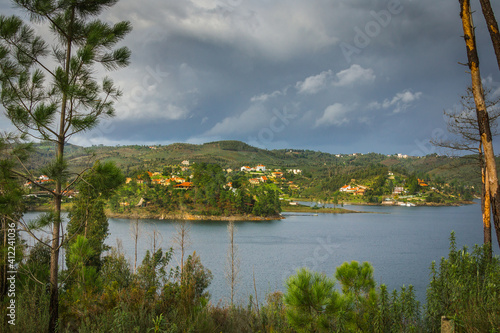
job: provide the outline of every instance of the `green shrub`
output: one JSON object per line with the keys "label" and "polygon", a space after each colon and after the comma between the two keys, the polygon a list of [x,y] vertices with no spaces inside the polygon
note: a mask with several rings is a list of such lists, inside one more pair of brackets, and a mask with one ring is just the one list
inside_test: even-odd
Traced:
{"label": "green shrub", "polygon": [[498,257],[490,258],[491,245],[475,246],[471,254],[466,247],[460,250],[456,249],[455,237],[452,232],[450,250],[447,260],[443,257],[438,268],[433,261],[431,268],[432,277],[427,292],[427,299],[426,314],[429,330],[435,332],[440,331],[440,323],[441,315],[453,319],[457,332],[500,332],[500,262]]}

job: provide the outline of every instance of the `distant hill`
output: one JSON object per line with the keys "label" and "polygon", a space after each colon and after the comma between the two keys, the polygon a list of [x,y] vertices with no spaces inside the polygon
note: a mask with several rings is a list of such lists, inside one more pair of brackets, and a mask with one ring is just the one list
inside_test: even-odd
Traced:
{"label": "distant hill", "polygon": [[[176,143],[168,145],[145,146],[141,145],[121,146],[110,147],[106,146],[81,147],[73,145],[68,145],[65,151],[69,164],[75,171],[92,165],[95,160],[108,161],[114,161],[127,175],[140,170],[153,171],[161,171],[165,166],[178,165],[184,160],[196,163],[205,162],[218,164],[225,168],[238,169],[245,165],[252,166],[263,163],[268,168],[284,169],[295,168],[303,170],[305,175],[315,178],[323,179],[342,175],[346,178],[352,173],[372,167],[383,166],[390,170],[394,170],[402,174],[416,174],[421,176],[437,177],[447,182],[459,182],[467,186],[480,186],[480,176],[477,162],[471,157],[455,157],[439,156],[435,154],[422,157],[399,158],[395,155],[386,155],[374,153],[364,154],[336,155],[319,151],[288,149],[269,150],[257,148],[240,141],[217,141],[198,145],[183,143]],[[50,144],[42,143],[35,145],[36,150],[29,164],[29,168],[36,171],[40,169],[54,157],[54,147]]]}

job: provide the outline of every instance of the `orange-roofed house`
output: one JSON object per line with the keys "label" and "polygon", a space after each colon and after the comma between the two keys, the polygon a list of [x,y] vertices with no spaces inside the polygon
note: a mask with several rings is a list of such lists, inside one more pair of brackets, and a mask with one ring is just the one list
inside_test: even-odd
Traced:
{"label": "orange-roofed house", "polygon": [[174,186],[174,188],[179,189],[191,189],[193,187],[193,183],[191,182],[184,182],[179,184],[178,184]]}
{"label": "orange-roofed house", "polygon": [[351,186],[349,185],[345,185],[341,187],[339,191],[342,192],[347,192],[350,188],[351,190]]}
{"label": "orange-roofed house", "polygon": [[354,193],[354,195],[359,195],[364,196],[366,191],[366,189],[364,188],[358,188]]}
{"label": "orange-roofed house", "polygon": [[162,179],[158,179],[154,178],[156,179],[151,179],[152,183],[158,185],[162,183]]}
{"label": "orange-roofed house", "polygon": [[264,165],[260,164],[256,166],[255,169],[256,171],[260,171],[264,172],[266,171],[266,167]]}
{"label": "orange-roofed house", "polygon": [[417,179],[420,186],[425,187],[429,186],[427,185],[429,184],[426,184],[424,180],[418,179]]}
{"label": "orange-roofed house", "polygon": [[176,176],[175,176],[171,178],[171,180],[178,183],[183,183],[187,181],[183,178]]}

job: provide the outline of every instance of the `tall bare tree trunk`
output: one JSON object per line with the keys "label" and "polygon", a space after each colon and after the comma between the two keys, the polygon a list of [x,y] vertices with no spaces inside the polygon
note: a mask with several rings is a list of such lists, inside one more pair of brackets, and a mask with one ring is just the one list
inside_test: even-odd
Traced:
{"label": "tall bare tree trunk", "polygon": [[499,69],[500,69],[500,34],[497,22],[489,0],[480,0],[481,5],[483,14],[485,18],[493,45],[496,56]]}
{"label": "tall bare tree trunk", "polygon": [[173,238],[173,241],[177,246],[181,253],[180,267],[181,273],[181,281],[184,277],[184,260],[185,252],[187,248],[190,244],[190,235],[189,237],[190,225],[185,220],[181,220],[176,227],[176,234]]}
{"label": "tall bare tree trunk", "polygon": [[139,227],[139,221],[137,217],[135,220],[135,222],[131,222],[134,224],[131,224],[131,235],[134,242],[134,274],[136,274],[137,268],[138,247]]}
{"label": "tall bare tree trunk", "polygon": [[495,158],[493,148],[488,112],[487,112],[484,98],[484,94],[479,67],[479,62],[475,38],[474,29],[470,5],[470,0],[459,0],[461,10],[460,14],[462,21],[465,41],[467,49],[468,64],[471,74],[473,95],[476,107],[476,112],[478,121],[479,131],[481,138],[481,143],[483,147],[486,170],[486,179],[489,184],[491,195],[491,203],[493,210],[493,214],[498,243],[500,247],[500,188],[498,183],[498,179]]}
{"label": "tall bare tree trunk", "polygon": [[230,220],[228,225],[229,247],[228,249],[227,266],[226,278],[230,286],[230,304],[233,308],[234,301],[234,297],[236,293],[236,286],[238,281],[239,265],[239,260],[237,254],[237,247],[234,241],[234,234],[235,230],[234,221]]}
{"label": "tall bare tree trunk", "polygon": [[[489,187],[489,183],[484,181],[483,186],[482,200],[483,202],[483,216],[484,238],[484,243],[491,243],[492,239],[491,236],[491,198],[490,200],[491,193]],[[482,170],[482,174],[483,179],[487,179],[487,171],[484,167]]]}
{"label": "tall bare tree trunk", "polygon": [[482,149],[480,146],[479,151],[480,164],[482,177],[482,183],[481,204],[483,219],[483,224],[484,244],[489,244],[490,246],[489,256],[491,260],[492,255],[491,246],[492,239],[491,234],[491,194],[488,180],[488,175],[485,166]]}

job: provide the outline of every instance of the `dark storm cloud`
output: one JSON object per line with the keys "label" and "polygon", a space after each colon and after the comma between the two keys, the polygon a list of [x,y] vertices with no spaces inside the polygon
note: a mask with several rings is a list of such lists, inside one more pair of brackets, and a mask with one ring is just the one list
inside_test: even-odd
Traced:
{"label": "dark storm cloud", "polygon": [[[469,81],[466,71],[458,62],[467,62],[457,1],[405,0],[192,0],[188,1],[166,0],[133,1],[121,0],[103,16],[110,21],[131,20],[134,30],[123,43],[131,48],[133,55],[131,66],[112,75],[125,92],[117,107],[117,116],[111,124],[73,140],[85,144],[166,143],[179,141],[196,143],[221,139],[237,139],[266,148],[296,147],[335,152],[430,153],[434,149],[427,145],[428,140],[447,131],[441,112],[457,104]],[[474,9],[483,76],[495,90],[500,80],[488,34],[478,7]],[[495,11],[500,13],[500,4],[492,2]]]}

